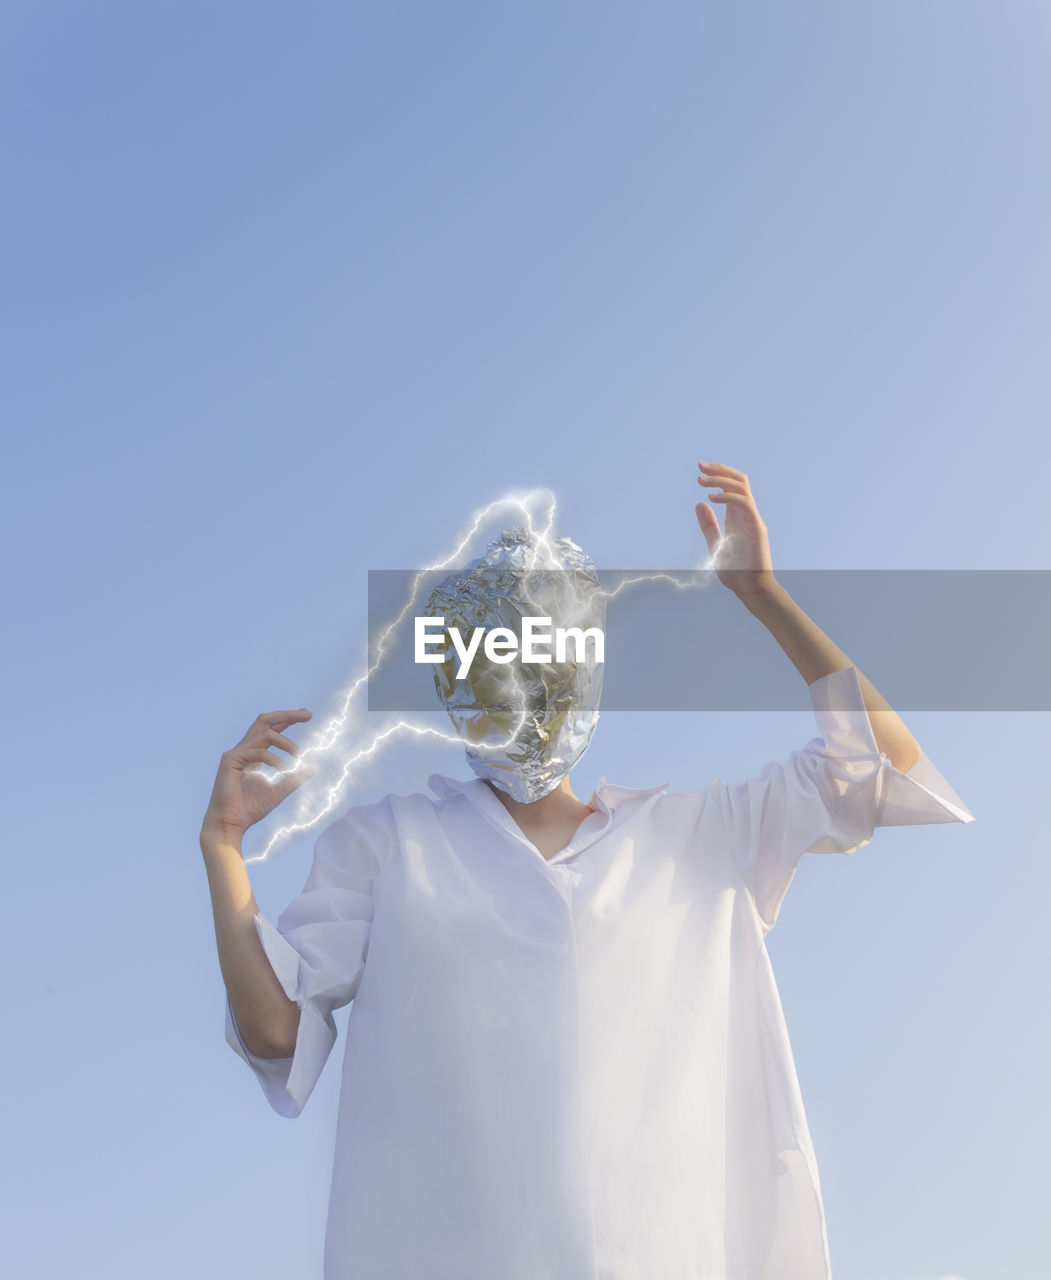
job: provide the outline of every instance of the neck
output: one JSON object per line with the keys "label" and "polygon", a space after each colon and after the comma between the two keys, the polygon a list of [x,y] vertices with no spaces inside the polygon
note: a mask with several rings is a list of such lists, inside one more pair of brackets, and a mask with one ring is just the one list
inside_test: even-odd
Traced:
{"label": "neck", "polygon": [[516,800],[486,779],[487,784],[513,816],[524,815],[532,819],[556,819],[583,812],[591,812],[591,807],[579,799],[572,790],[569,774],[562,778],[558,787],[536,801],[524,802]]}

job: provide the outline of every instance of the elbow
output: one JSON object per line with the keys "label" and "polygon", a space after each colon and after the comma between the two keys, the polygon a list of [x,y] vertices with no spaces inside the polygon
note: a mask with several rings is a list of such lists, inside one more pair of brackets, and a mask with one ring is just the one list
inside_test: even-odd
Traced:
{"label": "elbow", "polygon": [[244,1038],[245,1045],[254,1056],[265,1059],[281,1059],[293,1057],[296,1048],[301,1010],[298,1005],[290,1002],[290,1008],[279,1024],[269,1026],[263,1033],[257,1036],[250,1042],[248,1038]]}
{"label": "elbow", "polygon": [[919,760],[921,753],[920,747],[914,741],[910,747],[896,750],[893,755],[888,753],[888,758],[894,768],[903,773],[907,773]]}

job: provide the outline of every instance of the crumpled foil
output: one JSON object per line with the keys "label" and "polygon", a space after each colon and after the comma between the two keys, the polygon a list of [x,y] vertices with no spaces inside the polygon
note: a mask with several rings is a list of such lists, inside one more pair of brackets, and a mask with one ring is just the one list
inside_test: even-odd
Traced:
{"label": "crumpled foil", "polygon": [[[554,643],[544,649],[552,654],[552,662],[523,663],[519,654],[507,664],[491,663],[480,645],[465,679],[455,679],[460,663],[449,636],[444,636],[447,660],[433,666],[437,694],[464,743],[470,769],[518,801],[530,803],[553,791],[586,750],[597,721],[605,665],[594,661],[594,643],[589,641],[579,662],[571,644],[563,662],[554,662]],[[521,640],[522,617],[551,617],[551,627],[605,627],[605,594],[599,584],[595,566],[577,544],[566,538],[540,539],[519,526],[498,535],[479,559],[442,581],[432,592],[425,610],[427,616],[444,618],[446,628],[456,626],[465,642],[474,628],[508,627]]]}

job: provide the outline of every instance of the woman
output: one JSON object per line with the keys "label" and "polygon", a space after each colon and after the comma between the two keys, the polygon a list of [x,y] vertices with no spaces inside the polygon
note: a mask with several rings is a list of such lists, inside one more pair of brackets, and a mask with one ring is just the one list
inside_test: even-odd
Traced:
{"label": "woman", "polygon": [[[727,507],[724,542],[711,505],[695,508],[720,580],[774,636],[807,683],[821,736],[741,784],[716,781],[688,792],[599,784],[587,804],[572,792],[568,770],[583,747],[531,771],[513,754],[510,775],[483,766],[469,744],[470,782],[432,775],[430,795],[394,796],[352,809],[320,835],[307,885],[274,925],[258,912],[241,854],[242,834],[301,782],[297,776],[272,786],[246,769],[299,752],[283,730],[310,717],[307,710],[264,713],[222,761],[201,833],[227,999],[227,1040],[256,1074],[274,1110],[298,1116],[337,1037],[332,1011],[351,1002],[325,1252],[325,1280],[539,1280],[817,1280],[828,1275],[828,1250],[816,1163],[765,939],[803,852],[855,852],[879,825],[973,820],[971,814],[885,700],[789,596],[774,576],[767,534],[745,474],[724,464],[701,464],[698,482]],[[585,705],[583,742],[590,738],[594,708]]]}

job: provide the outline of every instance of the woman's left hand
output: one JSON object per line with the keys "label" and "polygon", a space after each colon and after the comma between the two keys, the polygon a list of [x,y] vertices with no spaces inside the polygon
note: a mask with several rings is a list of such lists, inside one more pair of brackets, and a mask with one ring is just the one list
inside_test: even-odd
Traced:
{"label": "woman's left hand", "polygon": [[725,532],[721,531],[717,516],[707,501],[698,503],[695,509],[698,522],[708,546],[712,565],[721,583],[740,595],[753,594],[776,586],[767,529],[759,513],[745,473],[723,463],[699,464],[698,485],[720,488],[723,492],[710,494],[711,501],[726,503]]}

